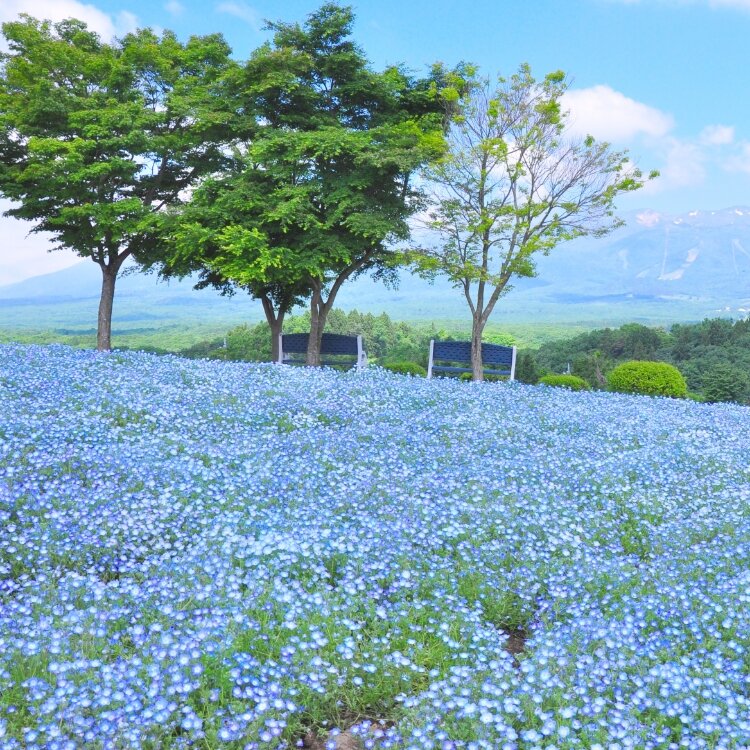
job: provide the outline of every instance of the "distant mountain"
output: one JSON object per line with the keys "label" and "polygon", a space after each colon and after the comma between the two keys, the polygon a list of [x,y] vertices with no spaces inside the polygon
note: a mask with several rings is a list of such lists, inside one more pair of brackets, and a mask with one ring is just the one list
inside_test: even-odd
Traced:
{"label": "distant mountain", "polygon": [[[117,280],[113,316],[113,327],[118,330],[148,327],[152,328],[183,323],[228,324],[263,317],[258,305],[246,293],[224,298],[213,289],[195,290],[193,280],[163,282],[153,275],[134,272],[134,267],[128,267],[125,273]],[[0,327],[38,329],[76,329],[87,330],[95,327],[101,284],[101,271],[95,263],[87,260],[57,272],[37,276],[9,285],[0,287]]]}
{"label": "distant mountain", "polygon": [[684,215],[670,216],[647,210],[627,215],[627,225],[606,238],[580,240],[558,248],[539,264],[539,276],[556,287],[555,298],[567,303],[569,294],[586,297],[626,294],[642,298],[704,301],[723,308],[747,307],[750,297],[750,208],[737,207],[718,211],[692,211]]}
{"label": "distant mountain", "polygon": [[[707,316],[746,314],[750,309],[750,207],[735,207],[718,211],[694,211],[676,216],[645,210],[624,215],[625,225],[605,238],[583,238],[555,248],[548,257],[539,257],[537,278],[517,280],[515,287],[499,303],[493,320],[568,322],[608,325],[631,320],[658,323],[700,319]],[[211,289],[195,291],[191,280],[160,282],[153,276],[130,272],[118,280],[114,312],[114,329],[194,323],[228,324],[262,319],[260,305],[243,293],[227,299]],[[0,288],[0,327],[88,329],[94,327],[101,280],[99,268],[88,260],[72,267]],[[443,279],[432,284],[404,272],[397,289],[389,289],[365,276],[343,286],[336,303],[339,307],[377,313],[385,312],[397,319],[467,319],[468,311],[462,294]]]}

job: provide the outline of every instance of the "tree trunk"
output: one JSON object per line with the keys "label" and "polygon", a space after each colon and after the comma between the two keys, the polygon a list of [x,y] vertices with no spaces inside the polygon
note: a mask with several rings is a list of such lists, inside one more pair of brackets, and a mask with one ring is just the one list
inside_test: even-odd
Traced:
{"label": "tree trunk", "polygon": [[472,321],[471,354],[472,377],[473,381],[483,381],[482,338],[483,330],[486,322],[483,315],[482,316],[477,309]]}
{"label": "tree trunk", "polygon": [[313,292],[311,302],[311,327],[308,342],[308,347],[306,355],[306,364],[310,366],[320,366],[322,336],[324,329],[329,307],[330,297],[328,303],[323,303],[321,285],[317,282],[313,288]]}
{"label": "tree trunk", "polygon": [[111,328],[113,304],[116,278],[120,266],[116,266],[101,264],[102,276],[102,284],[98,315],[97,340],[97,351],[110,351],[111,347]]}
{"label": "tree trunk", "polygon": [[363,255],[351,263],[337,276],[330,289],[327,300],[323,301],[323,282],[315,278],[311,283],[312,288],[311,309],[311,329],[308,342],[308,348],[306,356],[306,365],[320,366],[321,347],[322,337],[328,315],[333,306],[335,298],[343,283],[353,275],[358,273],[365,269],[372,260],[374,253],[374,249],[368,249]]}
{"label": "tree trunk", "polygon": [[272,342],[271,353],[271,362],[278,362],[281,353],[279,339],[282,332],[284,314],[280,313],[277,318],[272,321],[268,320],[271,331]]}
{"label": "tree trunk", "polygon": [[261,300],[266,319],[271,331],[271,361],[275,363],[279,361],[280,352],[279,345],[279,337],[282,332],[285,310],[281,309],[277,312],[274,310],[274,306],[272,300],[264,296]]}

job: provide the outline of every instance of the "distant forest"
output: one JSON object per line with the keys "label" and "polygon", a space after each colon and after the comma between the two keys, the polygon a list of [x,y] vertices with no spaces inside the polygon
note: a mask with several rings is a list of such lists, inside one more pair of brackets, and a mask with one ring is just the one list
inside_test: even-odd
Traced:
{"label": "distant forest", "polygon": [[[519,352],[517,376],[522,382],[535,383],[545,374],[570,372],[583,378],[595,389],[606,389],[606,374],[618,364],[631,360],[663,361],[675,365],[684,375],[693,396],[699,400],[750,403],[750,320],[708,319],[696,324],[676,324],[667,330],[636,324],[627,324],[615,329],[601,329],[544,344],[537,349],[526,349]],[[387,314],[376,315],[332,310],[327,329],[331,332],[363,336],[370,360],[379,364],[412,362],[425,366],[430,338],[445,339],[461,337],[432,326],[417,326],[392,320]],[[237,326],[225,335],[180,351],[183,356],[248,361],[269,361],[271,357],[269,331],[267,323]],[[284,326],[285,333],[309,331],[309,313],[288,318]],[[490,342],[510,345],[514,343],[512,336],[499,334],[485,338]]]}
{"label": "distant forest", "polygon": [[616,329],[595,330],[569,339],[547,343],[534,352],[527,355],[525,378],[532,381],[537,372],[570,372],[583,378],[594,388],[606,388],[606,373],[618,364],[631,360],[648,360],[668,362],[676,366],[683,374],[692,392],[708,401],[750,402],[750,381],[747,374],[750,370],[750,320],[708,319],[696,324],[676,324],[668,330],[656,329],[637,324],[628,324]]}

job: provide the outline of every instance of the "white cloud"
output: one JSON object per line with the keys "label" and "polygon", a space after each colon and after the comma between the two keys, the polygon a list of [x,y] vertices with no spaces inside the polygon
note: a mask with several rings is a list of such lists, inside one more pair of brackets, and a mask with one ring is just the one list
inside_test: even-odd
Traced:
{"label": "white cloud", "polygon": [[117,36],[121,36],[128,33],[134,32],[138,29],[139,25],[138,19],[136,15],[128,11],[120,11],[115,18],[115,27]]}
{"label": "white cloud", "polygon": [[216,11],[234,16],[248,23],[254,30],[259,31],[261,30],[263,23],[261,16],[254,8],[244,2],[231,0],[217,4]]}
{"label": "white cloud", "polygon": [[700,135],[700,141],[707,145],[727,145],[732,143],[734,139],[735,131],[734,127],[721,125],[709,125],[704,128]]}
{"label": "white cloud", "polygon": [[0,23],[14,20],[22,13],[26,13],[36,18],[48,20],[55,22],[70,18],[74,18],[84,21],[90,29],[96,32],[105,40],[110,40],[116,36],[120,36],[136,29],[138,24],[136,15],[124,10],[113,16],[93,5],[81,2],[77,0],[0,0]]}
{"label": "white cloud", "polygon": [[750,174],[750,142],[744,141],[738,144],[739,150],[724,162],[724,168],[731,172],[738,172]]}
{"label": "white cloud", "polygon": [[659,137],[666,135],[674,126],[673,118],[660,110],[632,99],[606,85],[598,85],[590,88],[569,90],[565,93],[562,103],[564,108],[569,110],[570,114],[568,121],[571,134],[580,136],[591,135],[600,140],[620,142],[628,141],[641,134]]}
{"label": "white cloud", "polygon": [[174,16],[180,16],[184,11],[184,6],[177,0],[169,0],[165,3],[164,7],[167,12]]}
{"label": "white cloud", "polygon": [[647,182],[643,189],[645,193],[659,193],[673,189],[699,185],[705,181],[706,175],[706,155],[697,143],[670,137],[665,139],[661,146],[663,150],[663,164],[658,167],[660,175],[657,179]]}
{"label": "white cloud", "polygon": [[42,234],[28,234],[33,227],[33,223],[2,217],[2,213],[12,205],[6,200],[0,200],[0,235],[3,239],[0,251],[0,285],[10,284],[35,275],[53,272],[80,262],[80,257],[71,251],[63,250],[50,253],[49,249],[52,245],[49,236]]}

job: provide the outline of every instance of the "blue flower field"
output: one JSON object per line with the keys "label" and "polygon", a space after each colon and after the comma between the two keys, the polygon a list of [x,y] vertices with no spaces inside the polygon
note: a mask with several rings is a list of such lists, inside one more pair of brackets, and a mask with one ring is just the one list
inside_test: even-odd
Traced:
{"label": "blue flower field", "polygon": [[192,361],[134,353],[99,354],[62,347],[0,346],[0,747],[6,749],[184,749],[367,748],[502,750],[750,747],[750,417],[748,408],[498,383],[480,384],[399,376],[374,368],[362,374],[274,366]]}

